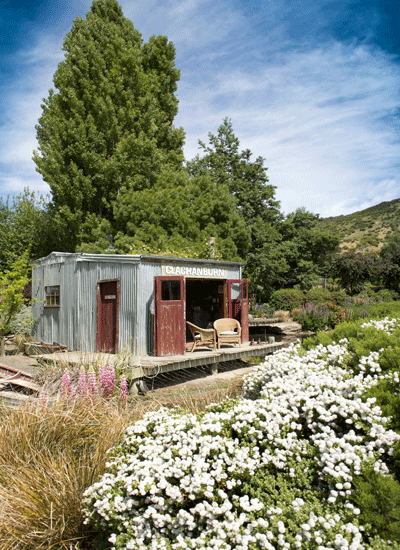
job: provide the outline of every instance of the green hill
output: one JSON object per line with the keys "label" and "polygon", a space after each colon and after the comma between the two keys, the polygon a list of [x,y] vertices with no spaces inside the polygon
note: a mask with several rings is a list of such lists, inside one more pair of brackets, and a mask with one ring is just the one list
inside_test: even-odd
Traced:
{"label": "green hill", "polygon": [[342,251],[349,250],[356,250],[362,252],[368,252],[379,251],[385,243],[386,238],[395,231],[400,230],[400,199],[396,199],[388,202],[383,202],[375,206],[348,215],[326,218],[322,218],[319,223],[319,226],[322,231],[331,231],[339,234],[341,241],[340,247]]}

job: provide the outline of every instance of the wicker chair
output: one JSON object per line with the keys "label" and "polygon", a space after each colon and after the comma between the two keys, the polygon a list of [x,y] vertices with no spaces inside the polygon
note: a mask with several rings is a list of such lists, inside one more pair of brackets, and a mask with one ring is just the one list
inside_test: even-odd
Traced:
{"label": "wicker chair", "polygon": [[195,348],[203,346],[212,347],[215,352],[216,348],[216,334],[214,329],[203,329],[187,321],[187,324],[191,332],[194,342],[191,350],[189,351],[194,352]]}
{"label": "wicker chair", "polygon": [[237,344],[241,347],[241,327],[240,323],[236,319],[226,318],[221,318],[213,322],[214,328],[217,334],[217,345],[219,350],[221,344]]}

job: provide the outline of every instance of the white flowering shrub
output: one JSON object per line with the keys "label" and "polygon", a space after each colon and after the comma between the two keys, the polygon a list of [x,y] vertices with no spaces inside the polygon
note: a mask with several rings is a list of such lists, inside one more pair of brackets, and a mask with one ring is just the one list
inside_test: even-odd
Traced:
{"label": "white flowering shrub", "polygon": [[[270,356],[244,380],[244,398],[213,406],[198,416],[165,410],[150,413],[141,421],[129,427],[120,446],[113,449],[103,477],[86,491],[84,502],[86,522],[105,534],[112,548],[131,550],[159,549],[172,550],[201,549],[244,550],[287,548],[356,550],[400,548],[397,542],[384,539],[372,524],[362,524],[363,511],[356,506],[358,492],[356,480],[368,478],[369,472],[391,479],[390,465],[395,445],[400,436],[388,428],[388,421],[373,399],[364,396],[384,376],[398,386],[399,378],[379,371],[379,352],[374,351],[359,360],[360,366],[355,372],[349,366],[353,359],[347,339],[338,343],[305,351],[298,344]],[[366,327],[366,330],[392,330],[386,326]]]}

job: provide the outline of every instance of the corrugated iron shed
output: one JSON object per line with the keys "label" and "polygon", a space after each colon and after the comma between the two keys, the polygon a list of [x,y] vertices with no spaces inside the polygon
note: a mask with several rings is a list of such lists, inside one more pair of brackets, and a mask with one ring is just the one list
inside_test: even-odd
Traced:
{"label": "corrugated iron shed", "polygon": [[[32,295],[34,300],[33,315],[36,320],[34,335],[39,341],[54,342],[67,346],[69,350],[93,352],[100,351],[110,337],[111,326],[115,324],[116,342],[114,352],[126,352],[135,356],[154,355],[155,302],[154,291],[155,279],[161,277],[166,280],[178,280],[191,287],[192,304],[184,304],[188,309],[185,314],[194,315],[193,311],[203,308],[216,309],[226,296],[226,285],[229,280],[241,280],[242,264],[236,262],[136,255],[93,254],[52,252],[49,256],[36,260],[33,265]],[[207,293],[214,296],[214,306],[210,301]]]}

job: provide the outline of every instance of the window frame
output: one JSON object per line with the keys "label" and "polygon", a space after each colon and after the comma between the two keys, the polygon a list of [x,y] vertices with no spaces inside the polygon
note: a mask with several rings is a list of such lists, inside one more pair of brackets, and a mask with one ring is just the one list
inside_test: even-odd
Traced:
{"label": "window frame", "polygon": [[60,285],[47,285],[44,287],[45,291],[44,307],[51,308],[53,307],[58,308],[60,307]]}

